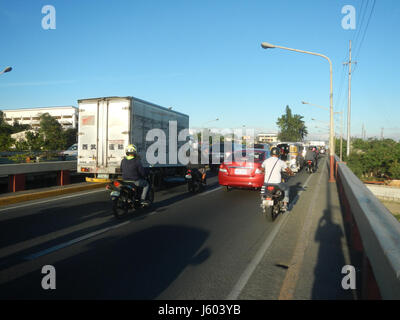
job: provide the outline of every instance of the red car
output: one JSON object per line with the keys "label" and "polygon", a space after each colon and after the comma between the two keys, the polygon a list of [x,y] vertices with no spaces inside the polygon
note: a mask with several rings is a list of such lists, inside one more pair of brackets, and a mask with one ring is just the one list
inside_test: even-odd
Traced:
{"label": "red car", "polygon": [[269,157],[269,151],[264,149],[250,149],[236,152],[230,162],[224,162],[220,165],[218,177],[219,179],[219,184],[227,187],[227,191],[233,187],[250,188],[261,188],[264,182],[264,174],[261,170],[261,166],[264,160]]}

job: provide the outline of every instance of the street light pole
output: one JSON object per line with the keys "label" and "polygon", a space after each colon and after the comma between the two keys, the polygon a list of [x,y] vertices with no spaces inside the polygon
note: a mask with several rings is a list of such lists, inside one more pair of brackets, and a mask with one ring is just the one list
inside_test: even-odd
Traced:
{"label": "street light pole", "polygon": [[265,49],[279,48],[282,49],[292,51],[319,56],[325,59],[329,62],[330,70],[330,148],[329,146],[330,152],[330,175],[329,182],[335,182],[334,173],[334,153],[335,155],[334,147],[335,149],[334,142],[334,134],[333,111],[333,92],[332,69],[332,65],[331,61],[327,56],[317,53],[301,50],[274,45],[266,42],[264,42],[260,45]]}
{"label": "street light pole", "polygon": [[[340,132],[341,130],[340,139],[340,161],[342,161],[343,147],[343,111],[339,111],[341,112],[334,112],[334,114],[340,114],[341,118],[340,119],[341,127]],[[302,101],[303,104],[307,104],[315,106],[321,108],[325,110],[330,110],[327,108],[322,106],[316,105],[306,102]],[[325,123],[327,122],[320,121],[313,118],[310,119],[312,120],[321,122]]]}

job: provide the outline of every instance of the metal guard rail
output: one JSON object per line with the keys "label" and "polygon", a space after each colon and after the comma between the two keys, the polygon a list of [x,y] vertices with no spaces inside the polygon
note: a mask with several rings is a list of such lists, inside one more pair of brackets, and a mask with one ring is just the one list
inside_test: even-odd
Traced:
{"label": "metal guard rail", "polygon": [[77,170],[77,160],[73,161],[59,161],[32,163],[7,164],[0,165],[0,175],[11,175],[33,173],[46,172],[68,170]]}
{"label": "metal guard rail", "polygon": [[[356,224],[355,228],[361,240],[358,250],[363,251],[365,257],[369,263],[379,291],[379,296],[383,299],[400,299],[400,224],[390,212],[386,208],[343,162],[342,163],[336,155],[335,159],[336,165],[336,177],[340,193],[341,201],[344,196],[346,204],[349,208],[350,219]],[[363,297],[368,299],[368,293]]]}

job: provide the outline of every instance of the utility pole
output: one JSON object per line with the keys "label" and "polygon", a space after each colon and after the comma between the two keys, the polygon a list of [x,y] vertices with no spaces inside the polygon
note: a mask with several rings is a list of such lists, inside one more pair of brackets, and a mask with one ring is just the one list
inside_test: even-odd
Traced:
{"label": "utility pole", "polygon": [[364,123],[362,123],[361,139],[364,140]]}
{"label": "utility pole", "polygon": [[384,138],[384,129],[382,126],[381,131],[381,140],[385,139]]}
{"label": "utility pole", "polygon": [[340,161],[342,161],[342,157],[343,141],[343,109],[340,113],[341,130],[340,143]]}
{"label": "utility pole", "polygon": [[351,53],[351,39],[349,42],[349,61],[343,64],[345,65],[349,65],[349,69],[348,88],[348,103],[347,122],[347,150],[346,152],[348,158],[350,154],[351,137],[350,139],[351,132],[350,128],[351,124],[351,66],[352,62]]}

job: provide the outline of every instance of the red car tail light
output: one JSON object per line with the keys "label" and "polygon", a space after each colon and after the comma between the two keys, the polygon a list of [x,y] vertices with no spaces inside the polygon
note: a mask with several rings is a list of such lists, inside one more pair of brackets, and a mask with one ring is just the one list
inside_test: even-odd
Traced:
{"label": "red car tail light", "polygon": [[227,173],[227,170],[224,164],[221,164],[219,168],[219,171],[225,173]]}
{"label": "red car tail light", "polygon": [[267,190],[272,191],[276,188],[273,186],[269,186],[268,185]]}
{"label": "red car tail light", "polygon": [[121,185],[118,181],[114,181],[113,183],[115,187],[119,187]]}

